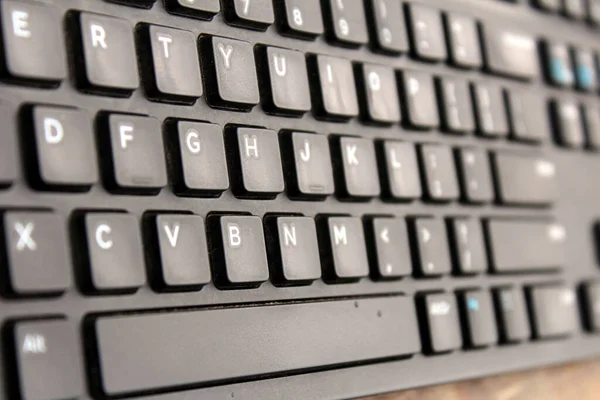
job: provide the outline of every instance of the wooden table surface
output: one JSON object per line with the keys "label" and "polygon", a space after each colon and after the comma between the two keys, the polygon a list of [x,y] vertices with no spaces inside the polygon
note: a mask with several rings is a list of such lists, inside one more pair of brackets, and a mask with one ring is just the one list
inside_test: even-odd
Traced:
{"label": "wooden table surface", "polygon": [[543,369],[510,374],[469,381],[455,383],[379,396],[370,397],[362,400],[600,400],[600,360],[596,360]]}

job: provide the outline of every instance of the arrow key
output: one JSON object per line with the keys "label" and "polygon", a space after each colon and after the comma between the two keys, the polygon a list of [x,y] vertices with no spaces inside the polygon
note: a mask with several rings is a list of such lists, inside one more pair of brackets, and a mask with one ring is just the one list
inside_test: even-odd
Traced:
{"label": "arrow key", "polygon": [[371,265],[375,265],[376,269],[373,271],[376,276],[382,278],[396,278],[409,275],[412,269],[411,262],[407,227],[404,219],[386,218],[374,218],[371,222],[368,231],[371,240],[370,255],[372,260]]}
{"label": "arrow key", "polygon": [[448,243],[443,223],[441,220],[430,218],[420,218],[412,221],[411,228],[411,236],[412,248],[417,250],[414,257],[419,268],[417,272],[420,276],[428,277],[442,275],[450,272],[451,268]]}

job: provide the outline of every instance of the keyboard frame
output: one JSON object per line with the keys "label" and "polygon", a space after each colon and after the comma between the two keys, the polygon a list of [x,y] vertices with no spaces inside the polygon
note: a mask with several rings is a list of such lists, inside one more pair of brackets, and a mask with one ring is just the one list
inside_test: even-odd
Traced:
{"label": "keyboard frame", "polygon": [[[411,296],[420,292],[474,288],[488,289],[501,286],[564,282],[573,286],[585,281],[600,278],[593,235],[593,223],[600,215],[600,184],[586,178],[589,171],[600,170],[600,154],[582,150],[564,150],[549,141],[540,146],[520,144],[503,139],[494,140],[432,132],[409,131],[397,125],[390,127],[367,126],[355,118],[346,123],[335,123],[316,120],[310,111],[300,119],[267,115],[259,105],[248,113],[210,109],[203,97],[190,107],[149,101],[140,87],[128,99],[81,93],[75,86],[71,61],[70,78],[57,89],[40,89],[29,86],[0,82],[0,101],[15,104],[36,104],[74,106],[88,110],[93,116],[102,110],[152,115],[161,121],[171,118],[205,121],[221,125],[234,124],[261,126],[276,130],[296,130],[353,135],[382,139],[394,139],[420,143],[439,143],[452,146],[471,146],[533,154],[541,152],[556,163],[561,197],[552,208],[522,208],[493,205],[433,204],[420,200],[410,203],[389,203],[376,198],[366,203],[345,202],[331,196],[321,202],[290,200],[285,193],[272,200],[239,200],[228,190],[218,199],[177,197],[169,186],[155,196],[109,194],[101,183],[85,193],[38,192],[28,186],[21,167],[17,181],[9,189],[0,191],[0,209],[52,210],[70,222],[73,210],[123,210],[141,219],[147,211],[159,212],[190,211],[203,217],[212,212],[247,212],[261,217],[269,213],[301,213],[307,216],[322,214],[450,217],[455,216],[488,217],[495,216],[556,218],[566,226],[569,262],[561,272],[502,276],[483,274],[472,277],[449,276],[433,279],[408,277],[398,281],[375,282],[369,278],[350,284],[327,284],[318,280],[310,286],[278,288],[267,282],[256,289],[221,291],[210,284],[198,292],[180,293],[155,293],[148,285],[131,295],[84,295],[74,286],[58,298],[14,299],[0,298],[0,326],[11,320],[62,315],[83,326],[84,318],[92,314],[139,310],[165,310],[242,303],[251,303],[401,293]],[[305,373],[249,382],[234,382],[220,386],[156,395],[152,399],[209,398],[313,399],[324,398],[350,398],[561,363],[600,355],[600,336],[587,333],[582,329],[569,339],[524,342],[516,345],[498,345],[483,349],[456,351],[450,354],[430,356],[416,354],[410,359]],[[549,87],[540,76],[530,83],[498,77],[478,70],[467,70],[416,61],[407,55],[393,56],[378,54],[367,47],[350,49],[328,44],[323,36],[311,41],[282,36],[274,25],[263,33],[225,24],[221,13],[209,22],[167,13],[159,0],[151,11],[93,0],[63,0],[51,2],[65,18],[67,10],[82,10],[116,16],[133,21],[181,28],[199,34],[216,35],[314,53],[336,55],[360,62],[382,63],[401,70],[415,68],[429,73],[495,82],[507,88],[532,89],[547,97],[554,96],[590,101],[597,93],[588,94]],[[597,29],[582,22],[575,23],[561,16],[539,13],[523,1],[517,4],[488,0],[455,0],[441,4],[434,0],[419,0],[424,4],[521,29],[525,28],[540,38],[568,39],[569,43],[598,48]],[[0,400],[6,395],[5,378],[0,380]],[[5,377],[5,363],[0,363],[0,376]]]}

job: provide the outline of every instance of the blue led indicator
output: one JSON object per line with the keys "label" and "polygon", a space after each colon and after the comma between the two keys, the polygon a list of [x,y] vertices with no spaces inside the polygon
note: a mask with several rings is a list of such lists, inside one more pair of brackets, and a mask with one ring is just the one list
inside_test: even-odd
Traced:
{"label": "blue led indicator", "polygon": [[560,58],[554,58],[551,62],[551,73],[554,81],[563,84],[568,84],[572,82],[572,77],[568,69],[564,65],[564,64]]}
{"label": "blue led indicator", "polygon": [[468,305],[469,310],[474,311],[478,311],[479,309],[479,303],[477,299],[473,298],[469,298],[467,302],[467,307]]}
{"label": "blue led indicator", "polygon": [[579,65],[577,69],[578,80],[581,86],[585,88],[588,88],[592,86],[592,73],[588,67],[584,65]]}

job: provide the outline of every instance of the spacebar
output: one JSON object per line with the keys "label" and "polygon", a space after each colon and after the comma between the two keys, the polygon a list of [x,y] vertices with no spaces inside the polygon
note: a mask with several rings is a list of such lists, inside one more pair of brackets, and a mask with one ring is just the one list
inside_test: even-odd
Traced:
{"label": "spacebar", "polygon": [[107,317],[100,317],[94,320],[102,388],[106,395],[112,396],[196,386],[240,378],[254,378],[287,372],[307,371],[317,368],[339,366],[345,364],[366,362],[408,355],[419,351],[421,347],[412,298],[401,296],[238,308]]}

